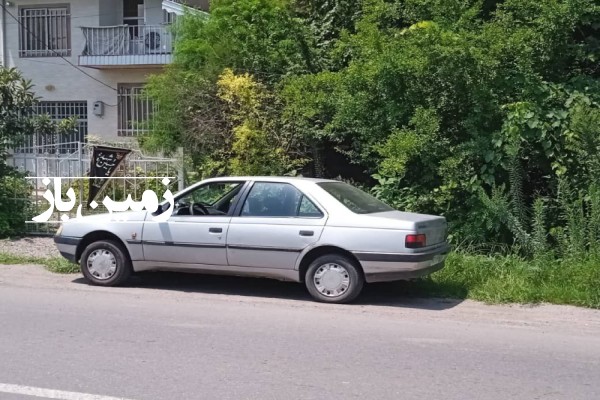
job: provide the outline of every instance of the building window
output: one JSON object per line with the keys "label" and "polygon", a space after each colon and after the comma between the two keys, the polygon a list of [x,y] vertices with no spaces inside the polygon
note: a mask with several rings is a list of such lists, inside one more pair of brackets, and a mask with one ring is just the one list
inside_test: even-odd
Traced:
{"label": "building window", "polygon": [[75,132],[63,134],[34,133],[25,137],[25,142],[14,151],[18,153],[59,154],[70,154],[76,152],[79,147],[78,142],[86,142],[88,131],[88,112],[87,101],[40,101],[34,108],[35,115],[46,115],[53,121],[60,121],[69,118],[75,118],[76,122],[76,128]]}
{"label": "building window", "polygon": [[165,11],[167,10],[163,10],[163,23],[166,24],[172,24],[176,23],[177,15],[176,13]]}
{"label": "building window", "polygon": [[32,7],[20,8],[19,12],[20,22],[20,44],[19,53],[20,57],[43,57],[70,56],[71,52],[70,27],[70,15],[68,6],[62,5],[63,6],[41,7]]}
{"label": "building window", "polygon": [[153,107],[150,99],[143,93],[143,84],[118,84],[118,136],[137,136],[147,131],[150,124]]}

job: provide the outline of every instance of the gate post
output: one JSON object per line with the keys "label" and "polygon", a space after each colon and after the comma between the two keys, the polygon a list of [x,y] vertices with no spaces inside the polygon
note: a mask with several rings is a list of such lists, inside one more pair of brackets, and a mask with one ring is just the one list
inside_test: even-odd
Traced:
{"label": "gate post", "polygon": [[185,187],[185,179],[184,166],[185,162],[184,157],[184,151],[183,147],[179,147],[177,150],[179,161],[179,165],[177,177],[178,177],[178,191],[182,191]]}
{"label": "gate post", "polygon": [[83,200],[84,184],[85,180],[83,178],[84,169],[83,166],[83,144],[80,140],[78,143],[78,165],[79,169],[78,174],[80,179],[79,186],[80,204],[83,204]]}

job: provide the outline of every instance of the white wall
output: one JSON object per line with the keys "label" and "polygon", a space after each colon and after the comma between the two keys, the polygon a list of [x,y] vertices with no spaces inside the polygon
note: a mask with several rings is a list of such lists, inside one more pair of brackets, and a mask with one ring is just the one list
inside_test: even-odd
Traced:
{"label": "white wall", "polygon": [[[7,21],[7,42],[8,66],[14,66],[21,70],[25,77],[33,81],[36,94],[43,100],[68,101],[88,101],[88,131],[90,135],[114,139],[117,138],[117,92],[87,76],[58,57],[19,58],[19,31],[17,22],[8,16]],[[101,13],[107,11],[106,5],[100,6],[99,1],[115,3],[115,0],[70,0],[71,24],[71,57],[66,57],[73,65],[78,66],[78,56],[82,53],[85,43],[80,26],[100,26]],[[78,67],[95,78],[116,89],[119,83],[141,83],[146,81],[149,74],[160,72],[160,69],[123,68],[106,70]],[[51,0],[11,0],[12,6],[7,8],[13,15],[18,16],[18,6],[27,6],[39,4],[65,4],[69,1]],[[93,115],[92,109],[94,101],[102,101],[107,104],[103,118]],[[102,21],[117,21],[118,14],[112,18],[102,15]],[[116,12],[122,9],[120,0],[116,0],[119,4],[110,8]]]}
{"label": "white wall", "polygon": [[[4,23],[2,18],[8,18],[8,17],[3,11],[3,9],[0,9],[0,64],[4,64],[4,31],[3,27],[5,27],[5,23]],[[5,0],[0,0],[0,1],[4,1]]]}
{"label": "white wall", "polygon": [[122,24],[123,20],[123,11],[122,0],[99,0],[99,26],[113,26]]}
{"label": "white wall", "polygon": [[159,25],[163,23],[162,0],[145,0],[144,4],[145,12],[145,25]]}

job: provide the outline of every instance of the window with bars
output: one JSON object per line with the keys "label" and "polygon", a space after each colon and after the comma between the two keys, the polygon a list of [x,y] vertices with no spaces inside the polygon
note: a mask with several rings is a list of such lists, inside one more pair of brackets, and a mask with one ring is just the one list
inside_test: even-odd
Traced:
{"label": "window with bars", "polygon": [[143,84],[118,84],[118,136],[137,136],[147,131],[151,120],[152,112],[153,108],[151,100],[143,93]]}
{"label": "window with bars", "polygon": [[72,133],[62,134],[56,134],[34,133],[26,137],[24,143],[15,150],[18,153],[32,153],[69,154],[78,150],[78,142],[86,142],[88,131],[88,110],[87,101],[40,101],[34,108],[34,114],[39,115],[47,115],[53,121],[60,121],[69,118],[76,118],[76,131]]}
{"label": "window with bars", "polygon": [[20,31],[20,44],[19,53],[20,57],[39,57],[70,56],[71,52],[70,23],[70,14],[68,5],[55,5],[57,6],[34,7],[23,7],[19,9]]}

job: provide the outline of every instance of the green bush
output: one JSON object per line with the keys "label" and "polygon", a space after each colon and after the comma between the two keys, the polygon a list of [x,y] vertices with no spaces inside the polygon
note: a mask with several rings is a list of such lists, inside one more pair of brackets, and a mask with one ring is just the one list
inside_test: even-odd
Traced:
{"label": "green bush", "polygon": [[58,134],[72,132],[75,126],[75,119],[68,119],[57,122],[51,121],[48,116],[33,116],[33,110],[37,100],[33,91],[31,81],[25,80],[19,71],[14,68],[6,68],[0,65],[0,237],[19,234],[25,231],[25,222],[35,215],[30,197],[34,188],[28,185],[24,175],[7,165],[8,150],[22,143],[25,137],[35,132],[47,134]]}
{"label": "green bush", "polygon": [[532,262],[515,255],[486,255],[460,250],[449,255],[446,267],[418,285],[419,294],[432,293],[443,296],[467,298],[493,303],[538,303],[543,302],[600,308],[600,258],[596,256],[586,256],[574,258],[557,259],[545,257]]}
{"label": "green bush", "polygon": [[178,29],[175,62],[163,73],[152,78],[147,90],[158,106],[156,126],[142,140],[147,145],[186,146],[199,176],[230,174],[280,174],[303,167],[317,175],[355,181],[398,209],[444,215],[450,223],[450,238],[454,244],[467,243],[492,249],[507,248],[516,256],[532,261],[549,257],[558,261],[583,252],[590,257],[598,253],[600,156],[600,77],[598,73],[600,29],[600,7],[595,0],[423,1],[419,0],[372,0],[323,2],[256,0],[245,2],[223,0],[211,2],[211,17],[206,18],[187,15]]}
{"label": "green bush", "polygon": [[0,162],[0,237],[11,236],[21,234],[25,231],[25,221],[30,220],[32,216],[31,208],[32,206],[30,198],[33,189],[26,179],[24,175]]}

